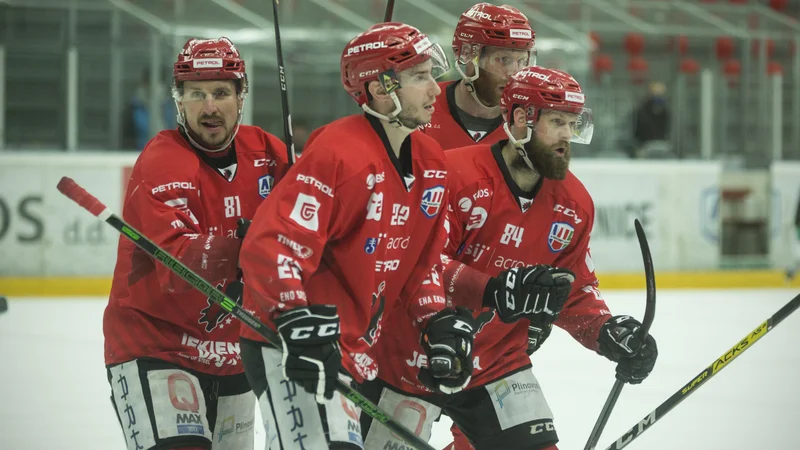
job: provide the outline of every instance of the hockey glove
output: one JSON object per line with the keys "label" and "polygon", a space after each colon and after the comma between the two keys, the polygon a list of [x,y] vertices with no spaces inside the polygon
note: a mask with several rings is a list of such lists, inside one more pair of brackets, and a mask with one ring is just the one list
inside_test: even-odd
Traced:
{"label": "hockey glove", "polygon": [[499,318],[505,323],[512,323],[523,317],[530,318],[532,326],[542,329],[548,326],[557,318],[569,295],[575,276],[570,270],[551,267],[547,265],[537,265],[528,267],[507,269],[488,281],[483,298],[483,306],[496,308]]}
{"label": "hockey glove", "polygon": [[252,221],[248,219],[240,218],[237,222],[237,226],[235,235],[241,240],[244,239],[250,226]]}
{"label": "hockey glove", "polygon": [[454,310],[448,308],[439,312],[428,320],[427,326],[422,335],[422,346],[427,355],[428,367],[424,367],[420,370],[418,378],[424,385],[435,392],[441,392],[447,394],[452,394],[460,391],[468,385],[473,369],[472,354],[476,324],[471,312],[467,308],[459,307]]}
{"label": "hockey glove", "polygon": [[284,377],[299,384],[308,392],[316,396],[316,401],[320,404],[333,397],[334,387],[341,365],[341,355],[338,342],[340,335],[340,323],[336,307],[332,305],[311,305],[307,307],[299,307],[283,313],[274,320],[282,341],[282,364]]}
{"label": "hockey glove", "polygon": [[526,352],[529,356],[539,349],[544,342],[550,335],[552,328],[552,323],[543,327],[534,326],[532,322],[528,328],[528,344]]}
{"label": "hockey glove", "polygon": [[610,319],[602,326],[598,340],[600,354],[617,363],[616,372],[618,380],[633,384],[639,384],[649,375],[655,364],[658,354],[656,341],[649,333],[643,344],[639,336],[640,322],[630,316],[624,315],[622,316],[615,316]]}

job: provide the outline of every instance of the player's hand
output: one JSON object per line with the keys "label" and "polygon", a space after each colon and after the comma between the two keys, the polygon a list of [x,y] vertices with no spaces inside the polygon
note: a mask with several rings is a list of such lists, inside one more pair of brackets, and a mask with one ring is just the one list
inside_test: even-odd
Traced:
{"label": "player's hand", "polygon": [[319,404],[333,397],[334,387],[341,365],[341,355],[338,342],[340,335],[340,323],[335,305],[310,305],[306,307],[299,307],[283,313],[274,320],[282,341],[282,364],[284,377],[299,384],[308,392],[316,396],[316,400]]}
{"label": "player's hand", "polygon": [[619,380],[633,384],[639,384],[649,375],[655,364],[658,354],[656,341],[649,333],[643,344],[638,333],[642,324],[630,316],[624,315],[622,316],[615,316],[610,319],[602,326],[598,340],[600,354],[617,363],[616,373]]}
{"label": "player's hand", "polygon": [[569,295],[575,276],[571,271],[544,265],[537,265],[505,270],[489,281],[484,292],[483,301],[483,306],[495,308],[500,319],[505,323],[512,323],[524,317],[530,318],[532,325],[540,329],[547,327],[557,318]]}
{"label": "player's hand", "polygon": [[549,336],[552,329],[552,323],[543,327],[535,326],[532,322],[528,328],[528,344],[526,352],[529,356],[538,350]]}
{"label": "player's hand", "polygon": [[465,388],[469,383],[473,369],[472,354],[476,324],[471,312],[465,308],[459,307],[454,310],[448,308],[441,311],[429,319],[425,330],[422,335],[422,345],[427,355],[428,361],[428,367],[422,367],[417,378],[426,386],[436,392],[451,394],[458,392]]}
{"label": "player's hand", "polygon": [[244,218],[240,218],[237,222],[237,226],[235,234],[240,240],[244,240],[250,225],[252,221]]}

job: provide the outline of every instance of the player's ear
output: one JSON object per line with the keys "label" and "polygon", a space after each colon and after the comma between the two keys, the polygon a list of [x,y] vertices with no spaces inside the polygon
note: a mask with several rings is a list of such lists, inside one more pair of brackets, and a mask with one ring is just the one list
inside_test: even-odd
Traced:
{"label": "player's ear", "polygon": [[514,110],[513,116],[514,124],[521,127],[527,126],[526,125],[525,109],[522,107],[516,107]]}
{"label": "player's ear", "polygon": [[379,81],[375,80],[369,82],[367,87],[368,91],[373,98],[377,97],[381,97],[387,95],[385,90]]}

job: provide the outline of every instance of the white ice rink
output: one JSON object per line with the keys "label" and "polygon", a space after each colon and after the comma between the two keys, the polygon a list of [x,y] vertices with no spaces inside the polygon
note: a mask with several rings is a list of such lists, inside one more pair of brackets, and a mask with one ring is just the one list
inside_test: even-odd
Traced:
{"label": "white ice rink", "polygon": [[[109,399],[109,388],[103,363],[103,339],[101,321],[105,302],[101,299],[10,299],[9,310],[0,315],[0,450],[124,450],[124,442]],[[795,418],[800,408],[800,311],[774,329],[626,448],[634,450],[716,449],[725,450],[800,450],[800,422]],[[791,289],[770,290],[700,291],[660,291],[655,322],[651,331],[658,342],[660,357],[653,373],[641,386],[626,385],[597,448],[606,447],[796,295]],[[534,358],[534,369],[555,415],[561,450],[581,450],[614,381],[613,364],[586,350],[558,329]],[[614,314],[629,313],[641,318],[644,307],[644,293],[630,291],[618,292],[606,291],[605,296]],[[445,419],[435,427],[432,444],[439,449],[450,441],[449,421]],[[263,449],[263,432],[257,427],[256,449]],[[392,332],[388,323],[383,332]]]}

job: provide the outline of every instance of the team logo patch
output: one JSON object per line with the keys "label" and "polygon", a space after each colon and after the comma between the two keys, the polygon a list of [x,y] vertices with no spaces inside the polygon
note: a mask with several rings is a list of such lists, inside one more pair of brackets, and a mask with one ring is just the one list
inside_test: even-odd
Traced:
{"label": "team logo patch", "polygon": [[378,238],[367,238],[366,242],[365,243],[364,250],[366,254],[371,255],[376,251],[379,240]]}
{"label": "team logo patch", "polygon": [[258,184],[259,194],[262,198],[266,198],[271,192],[274,185],[274,177],[270,175],[264,175],[258,179]]}
{"label": "team logo patch", "polygon": [[444,186],[440,185],[427,189],[423,192],[420,206],[422,211],[427,218],[432,218],[437,215],[444,199],[445,190]]}
{"label": "team logo patch", "polygon": [[567,223],[561,222],[552,222],[548,238],[548,244],[551,252],[559,252],[565,249],[569,244],[574,234],[574,227]]}

